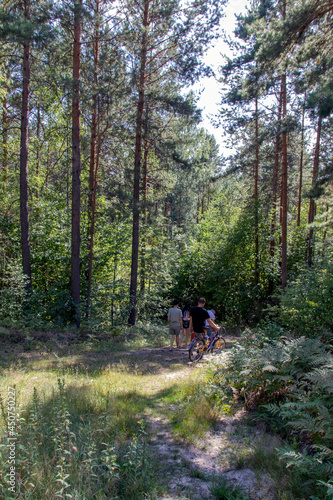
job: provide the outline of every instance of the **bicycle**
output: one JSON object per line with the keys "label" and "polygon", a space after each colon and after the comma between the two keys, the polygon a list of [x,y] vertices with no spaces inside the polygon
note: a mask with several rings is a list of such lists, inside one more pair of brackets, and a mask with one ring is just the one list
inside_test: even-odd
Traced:
{"label": "bicycle", "polygon": [[210,340],[208,337],[205,341],[195,338],[191,342],[189,349],[189,358],[191,362],[197,362],[202,358],[205,353],[219,353],[226,348],[226,342],[222,335],[226,333],[225,327],[220,327],[215,334]]}

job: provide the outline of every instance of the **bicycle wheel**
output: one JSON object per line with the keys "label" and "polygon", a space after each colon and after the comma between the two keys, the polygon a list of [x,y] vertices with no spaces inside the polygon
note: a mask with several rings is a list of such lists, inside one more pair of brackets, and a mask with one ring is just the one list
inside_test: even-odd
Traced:
{"label": "bicycle wheel", "polygon": [[195,340],[189,350],[189,358],[191,362],[196,362],[200,360],[202,358],[204,351],[205,343],[201,340]]}
{"label": "bicycle wheel", "polygon": [[221,353],[225,348],[226,350],[226,343],[224,338],[222,337],[218,337],[214,342],[211,348],[211,352],[217,354]]}

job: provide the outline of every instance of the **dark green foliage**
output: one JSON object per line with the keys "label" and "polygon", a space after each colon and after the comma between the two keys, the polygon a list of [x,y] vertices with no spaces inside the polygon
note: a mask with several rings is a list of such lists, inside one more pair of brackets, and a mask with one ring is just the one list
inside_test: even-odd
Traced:
{"label": "dark green foliage", "polygon": [[282,295],[278,315],[282,323],[289,329],[299,335],[305,335],[310,338],[316,338],[326,332],[332,333],[333,329],[333,272],[332,261],[318,261],[315,266],[309,269],[305,266],[298,271],[297,276],[289,285]]}

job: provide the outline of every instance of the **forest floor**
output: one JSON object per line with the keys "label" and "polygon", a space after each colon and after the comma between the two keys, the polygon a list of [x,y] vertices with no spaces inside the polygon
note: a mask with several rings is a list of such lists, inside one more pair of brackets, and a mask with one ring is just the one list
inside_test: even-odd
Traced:
{"label": "forest floor", "polygon": [[[217,368],[209,355],[197,364],[190,363],[187,349],[174,349],[171,353],[166,343],[157,347],[123,349],[107,351],[94,342],[77,343],[75,335],[67,336],[67,343],[50,335],[37,341],[31,349],[24,348],[21,343],[0,345],[2,383],[19,384],[21,394],[26,390],[31,393],[33,384],[46,385],[45,372],[49,378],[61,361],[62,369],[84,371],[93,386],[94,374],[112,373],[113,390],[128,395],[134,391],[144,400],[136,416],[144,421],[148,439],[148,447],[150,458],[158,470],[159,481],[161,486],[158,500],[213,499],[258,499],[273,500],[281,497],[270,471],[265,467],[266,459],[274,453],[274,449],[281,444],[276,436],[268,434],[263,428],[250,422],[246,413],[241,408],[233,414],[215,414],[207,428],[207,415],[202,414],[203,428],[189,431],[188,436],[181,425],[182,413],[186,398],[178,396],[186,391],[191,392],[194,383],[203,385],[208,373]],[[238,337],[229,335],[227,339],[227,350]],[[194,417],[200,420],[200,408],[193,408],[199,414]]]}

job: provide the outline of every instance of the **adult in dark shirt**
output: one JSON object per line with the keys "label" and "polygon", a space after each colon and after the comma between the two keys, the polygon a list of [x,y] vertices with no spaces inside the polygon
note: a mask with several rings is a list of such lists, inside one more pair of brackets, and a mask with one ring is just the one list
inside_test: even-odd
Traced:
{"label": "adult in dark shirt", "polygon": [[217,330],[219,328],[210,317],[206,309],[204,308],[206,301],[204,298],[200,298],[196,307],[191,308],[190,323],[190,332],[194,331],[194,335],[199,339],[204,339],[204,334],[205,322],[206,320],[213,329],[213,330]]}

